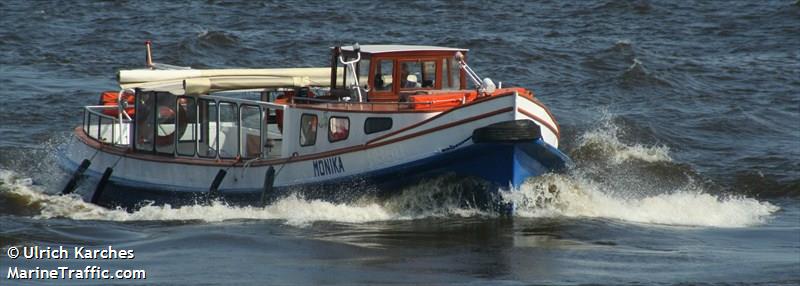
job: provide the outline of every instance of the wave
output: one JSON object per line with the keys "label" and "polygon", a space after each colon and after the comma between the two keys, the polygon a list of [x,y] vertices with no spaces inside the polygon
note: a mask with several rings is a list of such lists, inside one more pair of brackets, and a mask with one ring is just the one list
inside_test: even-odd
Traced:
{"label": "wave", "polygon": [[624,71],[620,77],[622,83],[624,87],[631,87],[651,85],[662,86],[670,86],[669,82],[661,78],[655,74],[647,70],[642,62],[637,58],[633,58],[631,65]]}
{"label": "wave", "polygon": [[724,227],[746,227],[765,223],[779,208],[767,202],[763,202],[750,198],[733,196],[727,197],[706,193],[701,188],[690,185],[672,192],[639,198],[619,196],[605,190],[603,186],[585,178],[553,174],[530,179],[516,191],[504,193],[505,199],[515,204],[515,216],[526,217],[585,217],[614,219],[628,222],[685,226]]}
{"label": "wave", "polygon": [[647,146],[640,144],[627,144],[620,141],[622,130],[613,121],[613,116],[605,110],[599,120],[600,124],[593,129],[586,132],[579,137],[578,141],[578,145],[574,152],[573,158],[584,161],[603,161],[604,163],[616,165],[632,160],[638,160],[646,162],[672,162],[668,146]]}
{"label": "wave", "polygon": [[[121,209],[108,209],[83,201],[80,196],[74,194],[63,196],[46,194],[28,178],[16,178],[14,172],[0,171],[0,192],[12,193],[19,203],[38,210],[37,219],[66,218],[78,220],[137,221],[185,221],[218,222],[232,220],[280,220],[291,226],[306,226],[319,221],[327,221],[345,223],[360,223],[454,216],[465,217],[494,217],[496,213],[465,204],[463,199],[454,195],[454,189],[438,180],[421,184],[395,198],[384,201],[365,200],[352,203],[333,203],[320,200],[310,200],[294,195],[279,200],[265,207],[249,207],[231,206],[217,200],[208,205],[190,205],[181,207],[148,205],[131,212]],[[743,197],[723,197],[705,193],[701,189],[688,186],[675,192],[640,198],[619,196],[605,190],[603,185],[586,178],[564,174],[550,174],[530,179],[514,191],[501,191],[504,202],[512,202],[515,208],[512,216],[526,218],[557,217],[582,217],[614,219],[637,223],[714,227],[746,227],[765,223],[779,208],[769,203]]]}
{"label": "wave", "polygon": [[614,74],[616,81],[621,87],[628,88],[656,86],[668,87],[672,85],[669,81],[661,78],[657,72],[653,72],[647,69],[644,62],[651,62],[656,60],[657,56],[650,56],[647,51],[640,48],[636,48],[629,40],[619,40],[610,47],[598,51],[591,55],[582,63],[588,70],[608,75]]}
{"label": "wave", "polygon": [[0,170],[0,194],[7,198],[12,198],[13,202],[37,210],[36,219],[66,218],[80,220],[103,220],[124,222],[129,221],[188,221],[219,222],[229,220],[254,219],[265,220],[285,220],[287,224],[301,226],[317,221],[331,221],[351,223],[360,223],[372,221],[403,219],[390,213],[382,206],[374,203],[354,204],[336,204],[319,200],[306,200],[297,196],[289,196],[265,207],[241,207],[231,206],[219,201],[215,201],[207,205],[192,205],[177,207],[169,205],[147,205],[131,212],[120,208],[109,209],[86,202],[77,194],[60,196],[45,193],[42,187],[34,185],[30,178],[22,178],[12,171]]}
{"label": "wave", "polygon": [[222,31],[213,31],[203,30],[197,35],[197,39],[203,44],[212,47],[231,47],[235,46],[239,43],[239,39],[236,35]]}
{"label": "wave", "polygon": [[[610,219],[636,223],[713,227],[746,227],[765,223],[779,208],[769,203],[739,195],[710,192],[697,182],[704,180],[686,165],[673,162],[667,146],[651,146],[621,141],[623,132],[609,112],[601,112],[600,125],[580,135],[572,153],[576,166],[565,174],[552,174],[531,178],[515,190],[498,192],[500,203],[511,203],[514,207],[513,216],[524,218],[555,217],[581,217]],[[207,204],[182,206],[160,205],[147,205],[132,211],[121,209],[108,209],[85,202],[77,193],[65,196],[49,194],[57,184],[28,178],[10,170],[0,169],[0,213],[35,217],[40,219],[63,218],[79,220],[139,221],[184,221],[217,222],[231,220],[279,220],[294,226],[304,226],[320,221],[351,223],[418,219],[433,217],[496,217],[499,212],[479,206],[488,199],[481,196],[488,187],[479,181],[455,176],[444,176],[422,182],[388,198],[362,197],[348,203],[335,203],[293,195],[280,199],[265,207],[248,207],[234,206],[218,201]],[[37,173],[39,168],[29,171]]]}

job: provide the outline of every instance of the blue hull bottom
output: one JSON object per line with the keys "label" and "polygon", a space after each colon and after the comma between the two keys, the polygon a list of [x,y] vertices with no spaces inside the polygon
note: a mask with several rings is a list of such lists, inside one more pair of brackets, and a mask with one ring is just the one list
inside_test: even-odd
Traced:
{"label": "blue hull bottom", "polygon": [[[368,195],[383,198],[398,194],[408,187],[416,185],[425,180],[445,176],[453,177],[447,183],[462,184],[461,189],[467,190],[476,201],[468,203],[481,205],[494,203],[497,198],[497,191],[502,188],[521,185],[526,178],[565,169],[571,160],[557,149],[539,139],[531,142],[503,143],[479,143],[463,148],[443,152],[428,158],[393,167],[366,173],[356,176],[327,181],[315,184],[276,188],[265,196],[268,202],[295,193],[300,194],[309,199],[321,199],[334,202],[346,202]],[[145,203],[180,205],[203,203],[209,200],[206,189],[194,192],[166,190],[133,184],[129,181],[114,180],[113,175],[97,204],[111,207],[120,206],[128,208],[135,208]],[[220,189],[219,198],[232,205],[256,205],[262,202],[262,189],[226,191],[223,184]],[[88,174],[94,178],[101,174]]]}

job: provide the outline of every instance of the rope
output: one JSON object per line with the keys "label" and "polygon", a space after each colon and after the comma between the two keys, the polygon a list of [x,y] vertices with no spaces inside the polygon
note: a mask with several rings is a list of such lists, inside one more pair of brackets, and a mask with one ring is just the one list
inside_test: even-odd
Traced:
{"label": "rope", "polygon": [[124,158],[124,156],[119,156],[117,160],[116,160],[114,164],[112,164],[111,168],[115,168],[117,164],[118,164],[120,160]]}
{"label": "rope", "polygon": [[244,161],[243,167],[241,173],[241,177],[244,178],[245,171],[250,167],[252,163],[256,161],[262,159],[257,157],[252,159]]}
{"label": "rope", "polygon": [[465,143],[473,137],[471,136],[468,137],[462,141],[456,144],[452,145],[449,146],[441,150],[441,152],[446,152],[454,149]]}
{"label": "rope", "polygon": [[97,149],[96,149],[95,153],[89,158],[89,161],[92,161],[99,152],[100,151],[102,147]]}
{"label": "rope", "polygon": [[277,177],[283,169],[287,163],[288,163],[294,158],[298,156],[298,155],[296,152],[294,153],[282,163],[280,164],[280,168],[276,171],[275,175],[276,179]]}

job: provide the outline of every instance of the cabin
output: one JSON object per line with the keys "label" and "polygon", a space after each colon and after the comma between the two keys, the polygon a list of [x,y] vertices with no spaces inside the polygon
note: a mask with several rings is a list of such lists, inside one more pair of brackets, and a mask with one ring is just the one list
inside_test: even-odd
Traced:
{"label": "cabin", "polygon": [[[138,70],[119,75],[120,84],[126,92],[104,95],[100,106],[86,106],[83,129],[87,135],[103,143],[117,146],[135,153],[191,159],[233,160],[276,159],[312,154],[362,145],[377,138],[432,117],[445,110],[474,100],[479,94],[474,90],[467,90],[466,74],[458,60],[465,59],[466,49],[429,46],[395,45],[365,45],[332,47],[328,82],[325,68],[226,70]],[[354,64],[345,64],[357,59]]]}
{"label": "cabin", "polygon": [[[402,102],[408,100],[408,96],[416,94],[420,91],[457,90],[466,89],[466,83],[458,62],[456,58],[456,53],[466,54],[467,49],[427,46],[401,45],[363,45],[359,50],[361,59],[356,65],[356,73],[358,77],[358,81],[366,92],[366,102]],[[349,86],[353,80],[350,72],[345,71],[341,76],[334,71],[339,68],[345,68],[338,59],[341,55],[346,61],[357,57],[353,46],[346,46],[339,48],[332,48],[331,69],[331,87],[333,91]]]}

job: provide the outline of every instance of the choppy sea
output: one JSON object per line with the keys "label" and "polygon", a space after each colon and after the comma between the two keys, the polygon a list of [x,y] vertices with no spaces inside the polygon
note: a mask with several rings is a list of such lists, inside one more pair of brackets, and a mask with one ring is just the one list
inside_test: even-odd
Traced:
{"label": "choppy sea", "polygon": [[[0,275],[0,285],[67,284],[199,285],[392,284],[549,285],[611,284],[638,285],[795,285],[800,284],[800,1],[668,1],[646,0],[529,1],[208,1],[0,1]],[[533,178],[505,198],[518,206],[511,217],[462,206],[450,177],[426,181],[388,199],[337,204],[291,196],[263,208],[222,205],[150,206],[131,212],[96,207],[78,198],[89,190],[85,185],[75,196],[55,196],[66,173],[56,165],[56,150],[71,138],[70,131],[81,122],[81,106],[96,103],[100,91],[114,89],[116,70],[144,66],[143,41],[153,40],[156,61],[192,67],[294,67],[327,66],[330,46],[345,44],[419,44],[469,48],[471,65],[481,76],[532,89],[552,110],[563,130],[561,148],[575,160],[575,167],[565,173]],[[145,269],[147,280],[18,280],[6,278],[12,267],[49,269],[90,266],[112,269]],[[133,249],[134,260],[10,259],[8,249],[29,246]],[[548,197],[551,184],[559,189],[558,197]]]}

